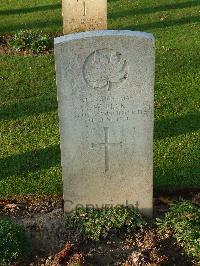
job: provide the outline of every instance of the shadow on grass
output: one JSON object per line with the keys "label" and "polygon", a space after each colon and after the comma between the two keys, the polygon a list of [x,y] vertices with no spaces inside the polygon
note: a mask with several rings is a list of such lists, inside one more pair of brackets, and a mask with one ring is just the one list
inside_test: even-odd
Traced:
{"label": "shadow on grass", "polygon": [[61,8],[61,4],[55,4],[53,5],[36,6],[32,7],[27,7],[15,9],[1,10],[0,11],[0,15],[8,15],[21,14],[25,14],[33,12],[43,11],[47,11],[48,10]]}
{"label": "shadow on grass", "polygon": [[187,24],[196,23],[200,22],[200,16],[192,16],[188,17],[185,17],[180,19],[172,20],[160,21],[146,24],[138,25],[132,25],[120,28],[126,30],[128,29],[131,30],[141,30],[139,31],[145,30],[149,30],[159,28],[164,28],[173,26],[177,26]]}
{"label": "shadow on grass", "polygon": [[39,171],[43,169],[48,169],[53,166],[59,165],[60,163],[60,146],[58,145],[53,145],[55,146],[46,147],[48,148],[28,152],[16,155],[9,156],[5,158],[0,159],[0,170],[1,168],[0,180],[13,175],[21,175],[30,172],[35,172]]}
{"label": "shadow on grass", "polygon": [[46,27],[48,27],[48,28],[52,26],[55,28],[58,28],[62,26],[62,21],[60,16],[60,19],[58,18],[47,20],[36,20],[32,22],[28,22],[25,24],[23,23],[19,24],[15,23],[8,25],[2,25],[1,23],[0,29],[0,33],[9,33],[24,29],[42,29]]}
{"label": "shadow on grass", "polygon": [[162,139],[168,137],[178,136],[179,135],[197,131],[200,129],[200,113],[196,112],[198,113],[189,113],[184,116],[178,117],[169,118],[161,120],[155,121],[155,126],[154,133],[155,139]]}
{"label": "shadow on grass", "polygon": [[[154,163],[154,187],[155,191],[165,191],[166,193],[171,192],[175,192],[187,190],[187,191],[191,190],[192,191],[196,189],[200,189],[200,180],[199,163],[198,159],[194,154],[190,153],[191,154],[187,154],[187,158],[183,159],[187,162],[183,162],[181,166],[180,165],[179,159],[174,159],[173,162],[170,167],[166,165],[162,165],[162,167],[158,166],[157,165],[158,161]],[[160,160],[164,161],[165,160],[169,160],[162,157]],[[196,153],[198,152],[198,148],[196,148]],[[183,156],[180,153],[180,157]]]}
{"label": "shadow on grass", "polygon": [[[153,6],[137,9],[131,9],[112,13],[108,16],[112,19],[116,19],[120,17],[124,17],[136,15],[141,15],[153,13],[157,12],[173,10],[175,9],[188,8],[200,5],[200,2],[198,1],[187,1],[189,2],[180,3],[176,3],[163,5],[157,6]],[[116,0],[111,0],[111,2],[114,2]]]}
{"label": "shadow on grass", "polygon": [[57,110],[57,102],[56,97],[50,97],[42,96],[42,97],[35,99],[29,99],[25,101],[20,101],[16,103],[9,105],[0,108],[0,120],[8,120],[15,119],[26,116],[49,112]]}

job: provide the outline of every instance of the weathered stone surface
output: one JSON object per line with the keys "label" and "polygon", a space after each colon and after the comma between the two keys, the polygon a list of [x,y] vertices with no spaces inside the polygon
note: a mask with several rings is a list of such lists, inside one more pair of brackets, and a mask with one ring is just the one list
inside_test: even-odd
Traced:
{"label": "weathered stone surface", "polygon": [[155,61],[154,46],[154,39],[151,34],[127,31],[96,31],[69,35],[55,39],[55,51],[59,110],[63,180],[65,211],[68,211],[78,206],[102,207],[106,205],[129,204],[139,207],[146,215],[151,215],[152,211],[153,167],[153,129],[154,65]]}
{"label": "weathered stone surface", "polygon": [[74,32],[80,32],[85,31],[98,30],[107,29],[107,0],[63,0],[62,2],[63,18],[63,33],[66,34]]}

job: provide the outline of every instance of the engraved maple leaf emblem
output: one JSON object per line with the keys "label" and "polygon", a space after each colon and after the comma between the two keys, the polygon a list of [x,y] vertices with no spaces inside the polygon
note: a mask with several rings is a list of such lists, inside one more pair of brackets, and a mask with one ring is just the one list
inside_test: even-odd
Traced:
{"label": "engraved maple leaf emblem", "polygon": [[83,68],[83,75],[86,82],[89,86],[95,89],[106,89],[109,91],[114,87],[118,87],[127,80],[128,76],[128,70],[127,61],[123,58],[122,54],[113,50],[109,49],[101,49],[103,50],[98,50],[89,55],[86,59]]}

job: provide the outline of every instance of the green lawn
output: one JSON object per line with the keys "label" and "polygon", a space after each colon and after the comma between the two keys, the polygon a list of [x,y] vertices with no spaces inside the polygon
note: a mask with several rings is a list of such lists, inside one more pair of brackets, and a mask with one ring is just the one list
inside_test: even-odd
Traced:
{"label": "green lawn", "polygon": [[[109,29],[128,29],[152,32],[156,38],[157,43],[155,102],[155,134],[154,157],[154,188],[176,187],[185,188],[200,187],[199,163],[200,159],[200,117],[199,112],[200,87],[200,69],[199,65],[200,59],[200,20],[199,16],[200,6],[200,1],[168,0],[109,0]],[[37,57],[1,56],[0,93],[0,197],[4,197],[19,194],[55,194],[62,193],[62,188],[60,164],[59,135],[54,64],[53,55],[45,55]],[[61,7],[60,1],[54,0],[1,0],[0,7],[1,20],[0,29],[1,34],[9,34],[23,28],[39,29],[49,32],[61,32],[62,28]]]}
{"label": "green lawn", "polygon": [[9,33],[14,33],[21,29],[37,29],[42,30],[48,32],[62,32],[61,7],[61,1],[57,0],[30,0],[26,1],[22,0],[0,0],[0,14],[2,18],[3,23],[0,23],[0,33],[6,34]]}

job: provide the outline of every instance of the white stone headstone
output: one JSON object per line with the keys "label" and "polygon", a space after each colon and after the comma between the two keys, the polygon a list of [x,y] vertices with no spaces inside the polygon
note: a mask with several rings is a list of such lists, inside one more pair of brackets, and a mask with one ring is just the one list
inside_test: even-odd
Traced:
{"label": "white stone headstone", "polygon": [[63,23],[63,32],[64,34],[68,34],[74,32],[97,30],[107,29],[107,0],[62,0]]}
{"label": "white stone headstone", "polygon": [[93,207],[98,208],[120,204],[138,207],[144,213],[150,216],[152,212],[153,184],[153,136],[154,70],[155,58],[154,37],[147,33],[127,31],[97,31],[92,32],[73,34],[55,39],[55,52],[59,111],[61,142],[61,150],[65,212],[77,207]]}

